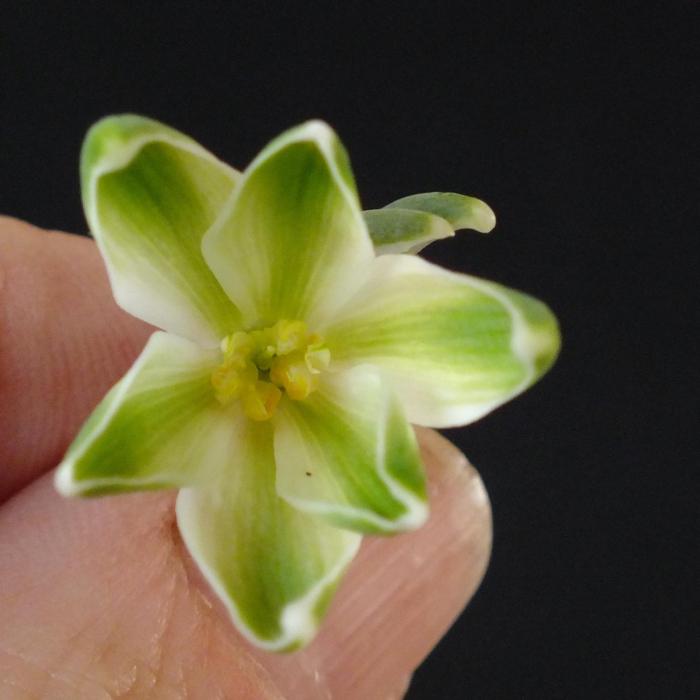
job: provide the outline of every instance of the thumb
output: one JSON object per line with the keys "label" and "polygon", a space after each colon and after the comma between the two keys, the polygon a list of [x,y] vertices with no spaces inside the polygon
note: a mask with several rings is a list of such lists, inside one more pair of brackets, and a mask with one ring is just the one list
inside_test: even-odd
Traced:
{"label": "thumb", "polygon": [[391,538],[367,538],[339,591],[318,638],[303,651],[284,656],[271,655],[252,648],[238,634],[192,564],[176,532],[172,493],[136,494],[89,501],[65,501],[55,494],[49,476],[38,480],[0,508],[0,607],[3,611],[0,678],[10,697],[97,698],[128,694],[140,698],[198,697],[255,698],[340,698],[344,700],[401,697],[410,675],[438,640],[474,592],[484,572],[490,550],[491,530],[489,503],[478,475],[449,443],[430,431],[421,430],[419,435],[429,476],[432,516],[421,530]]}

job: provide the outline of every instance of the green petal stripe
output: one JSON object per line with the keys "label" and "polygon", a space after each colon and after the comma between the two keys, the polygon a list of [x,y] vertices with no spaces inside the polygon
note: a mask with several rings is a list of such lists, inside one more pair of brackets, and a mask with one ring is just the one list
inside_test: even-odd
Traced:
{"label": "green petal stripe", "polygon": [[399,405],[375,368],[364,366],[326,376],[318,390],[302,402],[288,401],[280,407],[275,430],[275,447],[278,493],[297,508],[322,516],[334,525],[367,533],[389,533],[417,528],[426,520],[427,511],[424,475],[414,434]]}
{"label": "green petal stripe", "polygon": [[201,253],[201,238],[214,220],[239,179],[237,172],[221,162],[191,139],[157,122],[133,115],[107,117],[93,126],[86,137],[81,158],[81,174],[84,208],[93,235],[104,256],[116,300],[128,312],[156,326],[211,346],[240,326],[240,316],[205,263]]}
{"label": "green petal stripe", "polygon": [[122,380],[112,389],[94,411],[70,447],[56,474],[56,486],[63,495],[93,495],[156,488],[178,487],[204,481],[219,469],[231,430],[231,416],[214,399],[210,377],[218,357],[216,352],[201,349],[185,339],[157,331],[150,339],[139,358]]}
{"label": "green petal stripe", "polygon": [[235,426],[236,441],[230,452],[229,466],[223,478],[201,489],[187,489],[180,492],[177,502],[177,517],[179,529],[190,552],[212,587],[224,602],[238,627],[249,640],[262,648],[273,651],[290,651],[308,642],[314,635],[343,573],[359,548],[360,536],[325,524],[322,520],[303,514],[280,499],[275,492],[275,469],[272,445],[272,425],[243,420]]}
{"label": "green petal stripe", "polygon": [[526,295],[480,279],[449,272],[416,257],[404,255],[389,255],[376,258],[370,278],[365,287],[340,310],[333,325],[324,332],[336,368],[364,362],[378,366],[404,404],[408,419],[414,423],[436,427],[449,427],[474,421],[524,390],[537,380],[552,364],[558,352],[560,340],[556,319],[544,304]]}
{"label": "green petal stripe", "polygon": [[374,254],[359,206],[346,154],[334,133],[327,125],[314,120],[283,134],[267,146],[245,172],[235,196],[203,241],[203,254],[223,287],[244,315],[246,325],[267,325],[281,318],[306,320],[312,327],[330,314],[363,281],[358,271],[366,270]]}

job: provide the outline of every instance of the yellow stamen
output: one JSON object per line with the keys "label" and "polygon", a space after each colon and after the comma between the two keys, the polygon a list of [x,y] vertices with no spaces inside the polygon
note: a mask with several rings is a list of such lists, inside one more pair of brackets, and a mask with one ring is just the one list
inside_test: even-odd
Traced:
{"label": "yellow stamen", "polygon": [[243,409],[247,417],[256,421],[264,421],[270,419],[274,413],[281,397],[282,393],[278,387],[269,382],[258,380],[247,388],[244,393],[242,398],[243,402]]}
{"label": "yellow stamen", "polygon": [[256,381],[258,376],[258,370],[250,361],[242,367],[237,367],[230,363],[225,363],[218,367],[213,373],[211,379],[211,383],[215,390],[215,395],[218,401],[223,405],[227,405],[233,400],[240,397],[244,389]]}
{"label": "yellow stamen", "polygon": [[305,362],[304,356],[299,352],[275,358],[270,371],[270,379],[276,384],[282,386],[290,397],[295,400],[301,400],[307,397],[313,389],[313,378],[311,373]]}
{"label": "yellow stamen", "polygon": [[304,400],[316,387],[318,374],[329,366],[330,352],[323,344],[321,337],[308,332],[305,322],[282,319],[272,326],[247,332],[237,331],[221,341],[222,363],[212,374],[211,380],[217,400],[223,405],[227,405],[235,399],[240,399],[244,413],[253,420],[260,421],[268,420],[274,413],[284,391],[293,400]]}
{"label": "yellow stamen", "polygon": [[278,355],[285,355],[296,350],[300,349],[307,344],[307,328],[305,322],[299,321],[279,320],[273,328],[276,338],[276,349]]}

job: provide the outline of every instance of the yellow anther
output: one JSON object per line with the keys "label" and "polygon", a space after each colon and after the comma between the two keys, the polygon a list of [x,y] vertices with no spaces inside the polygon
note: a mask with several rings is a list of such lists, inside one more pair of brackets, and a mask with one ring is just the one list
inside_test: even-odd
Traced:
{"label": "yellow anther", "polygon": [[223,405],[227,405],[234,399],[238,398],[247,387],[253,384],[257,380],[258,374],[257,368],[250,362],[245,363],[241,368],[225,362],[214,371],[211,377],[211,383],[215,390],[215,395],[218,401]]}
{"label": "yellow anther", "polygon": [[282,319],[272,326],[247,332],[237,331],[221,341],[222,363],[212,374],[211,381],[217,400],[225,406],[235,399],[240,399],[244,413],[253,420],[260,421],[268,420],[274,413],[284,390],[291,400],[304,400],[316,387],[317,375],[330,364],[330,352],[323,344],[321,337],[308,332],[305,322]]}
{"label": "yellow anther", "polygon": [[273,384],[269,382],[258,380],[246,389],[242,397],[243,409],[247,417],[256,421],[264,421],[270,419],[274,413],[278,404],[282,394],[279,388]]}
{"label": "yellow anther", "polygon": [[301,400],[307,397],[313,389],[313,377],[307,366],[302,353],[297,352],[275,358],[270,371],[270,379],[276,384],[283,387],[291,399]]}
{"label": "yellow anther", "polygon": [[302,348],[307,344],[307,328],[305,322],[299,321],[279,320],[273,328],[276,336],[276,350],[278,355],[285,355],[289,353]]}

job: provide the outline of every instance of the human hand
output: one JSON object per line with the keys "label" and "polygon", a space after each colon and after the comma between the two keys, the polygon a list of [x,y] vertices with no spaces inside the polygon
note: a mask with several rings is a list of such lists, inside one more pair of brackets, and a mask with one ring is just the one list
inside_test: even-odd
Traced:
{"label": "human hand", "polygon": [[432,431],[420,429],[418,434],[428,475],[432,517],[421,530],[389,538],[367,538],[339,590],[317,638],[304,651],[276,656],[251,647],[237,632],[187,554],[175,525],[174,492],[143,493],[82,501],[62,499],[54,490],[50,472],[88,414],[109,388],[128,369],[153,329],[123,312],[114,303],[102,262],[92,240],[60,233],[48,233],[10,218],[0,218],[0,620],[0,696],[9,700],[40,697],[71,700],[106,698],[325,698],[377,700],[402,696],[413,673],[475,591],[487,565],[491,542],[490,507],[480,478],[452,445]]}

